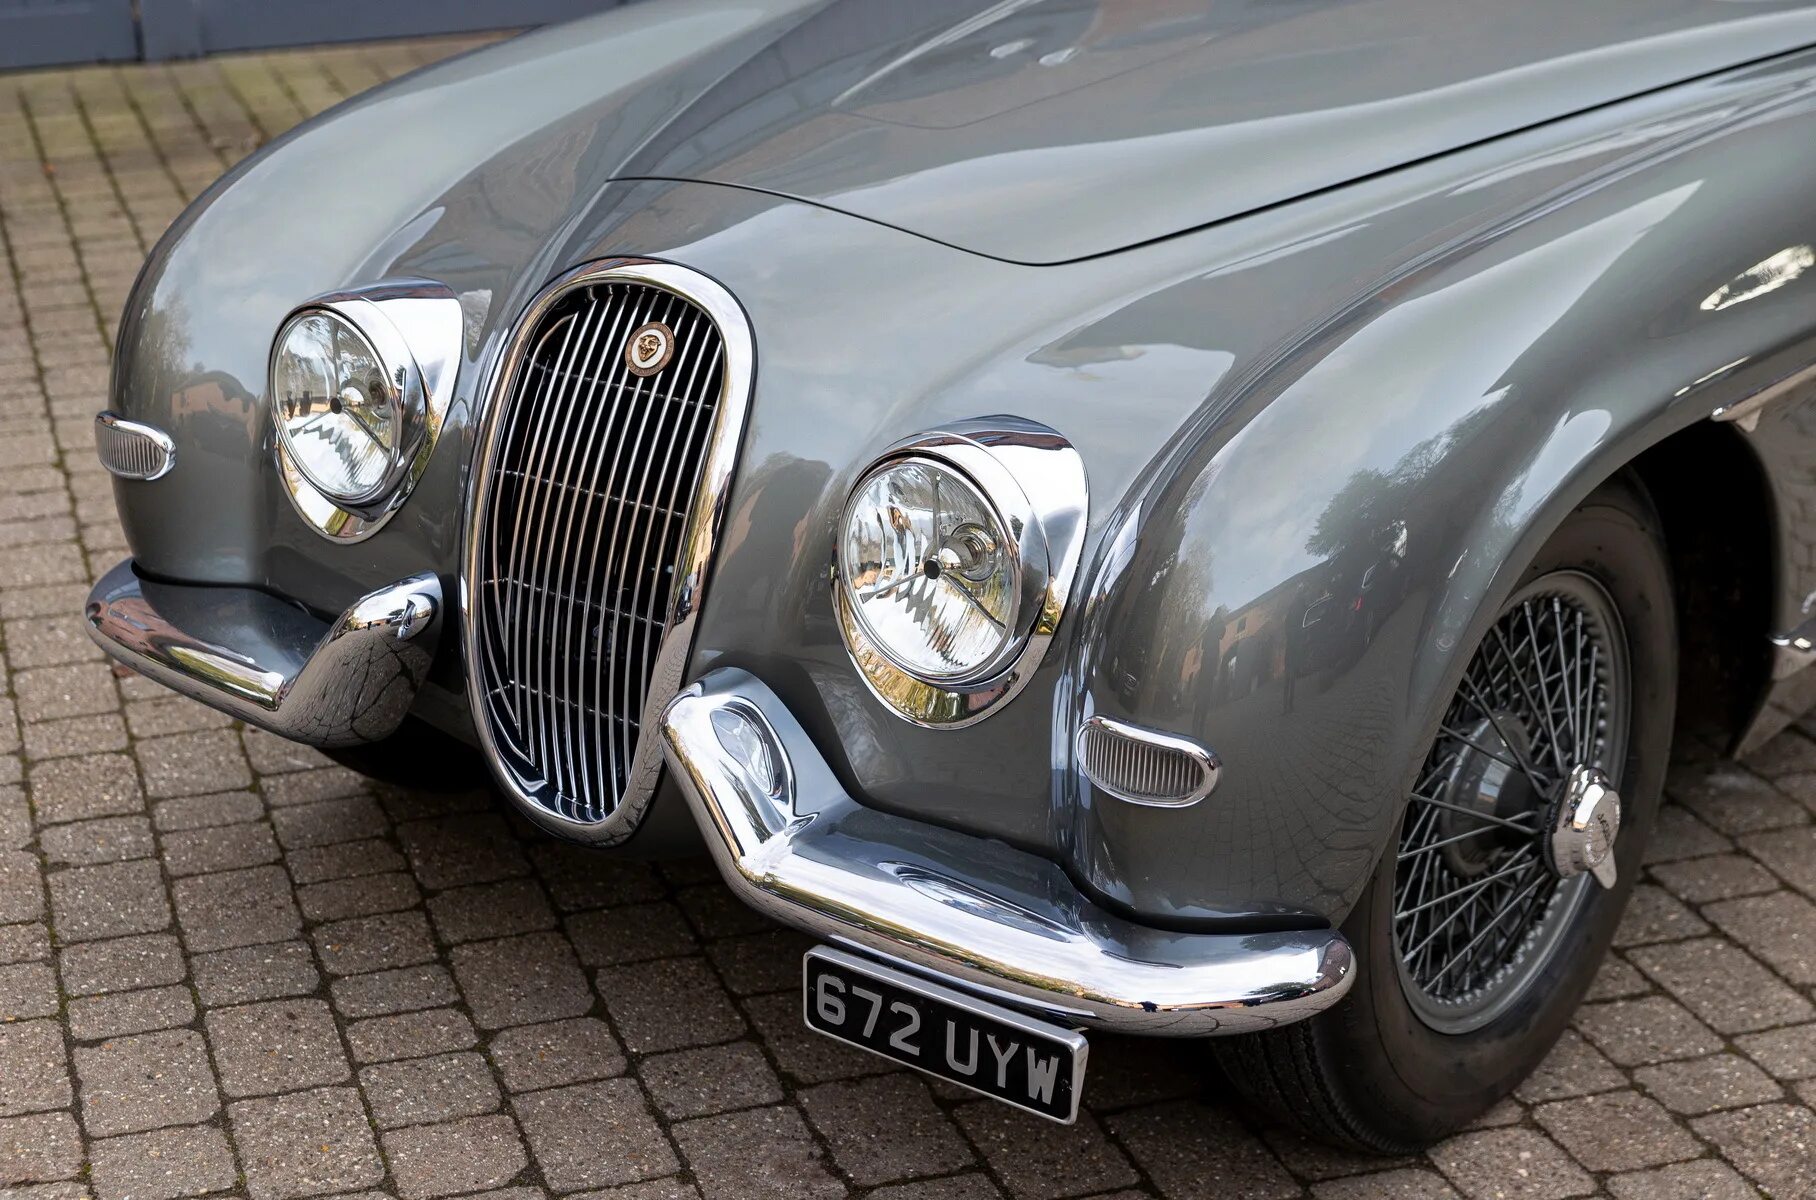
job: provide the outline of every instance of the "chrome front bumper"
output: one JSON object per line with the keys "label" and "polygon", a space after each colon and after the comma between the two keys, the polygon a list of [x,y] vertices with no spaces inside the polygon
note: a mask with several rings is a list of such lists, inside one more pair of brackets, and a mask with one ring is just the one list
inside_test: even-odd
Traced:
{"label": "chrome front bumper", "polygon": [[1350,944],[1335,930],[1248,934],[1180,933],[1143,926],[1103,911],[1082,895],[1057,865],[1007,845],[867,808],[850,798],[780,699],[750,673],[719,668],[676,697],[664,715],[665,753],[724,876],[749,904],[783,922],[1065,1022],[1149,1035],[1198,1036],[1242,1033],[1302,1020],[1337,1002],[1353,980]]}
{"label": "chrome front bumper", "polygon": [[266,593],[246,588],[161,583],[138,576],[129,560],[110,570],[92,590],[85,610],[90,636],[111,656],[164,685],[243,720],[296,741],[332,748],[379,740],[393,732],[409,710],[430,666],[439,632],[440,584],[433,573],[416,576],[364,596],[330,624]]}

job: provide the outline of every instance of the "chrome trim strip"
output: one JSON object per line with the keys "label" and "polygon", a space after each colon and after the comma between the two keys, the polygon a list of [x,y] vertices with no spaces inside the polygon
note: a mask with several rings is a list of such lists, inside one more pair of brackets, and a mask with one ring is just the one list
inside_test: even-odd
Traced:
{"label": "chrome trim strip", "polygon": [[[118,478],[144,482],[154,481],[167,475],[175,466],[175,444],[170,435],[155,426],[127,419],[111,411],[104,410],[95,415],[97,454],[105,469]],[[143,464],[134,463],[121,454],[121,439],[138,439],[147,462]]]}
{"label": "chrome trim strip", "polygon": [[[1240,1034],[1304,1019],[1333,1005],[1354,981],[1352,948],[1337,930],[1233,934],[1176,932],[1144,926],[1100,909],[1080,893],[1057,864],[1007,845],[865,807],[849,796],[799,723],[771,690],[746,671],[723,667],[710,672],[671,702],[661,723],[667,758],[725,879],[746,902],[775,919],[997,1000],[1071,1023],[1163,1036]],[[792,783],[778,792],[740,765],[715,728],[715,718],[749,721]]]}
{"label": "chrome trim strip", "polygon": [[[1088,489],[1082,457],[1065,438],[1047,426],[1018,417],[1002,415],[957,422],[898,442],[861,471],[845,504],[875,471],[892,462],[917,458],[933,459],[967,477],[995,509],[1005,530],[1021,529],[1016,555],[1022,570],[1019,629],[1006,647],[974,680],[932,682],[908,673],[868,635],[837,572],[837,545],[833,547],[832,600],[842,639],[868,690],[892,712],[923,728],[963,728],[979,721],[1025,688],[1044,658],[1066,610],[1082,553],[1088,507]],[[842,506],[836,537],[842,536],[846,515]]]}
{"label": "chrome trim strip", "polygon": [[[746,315],[733,296],[711,278],[676,264],[644,259],[618,258],[583,264],[553,279],[526,307],[482,388],[465,518],[459,598],[469,700],[482,748],[502,789],[527,818],[564,837],[606,846],[622,841],[634,832],[655,791],[663,761],[662,741],[656,730],[662,713],[683,680],[748,411],[755,368],[754,340]],[[521,368],[544,316],[563,295],[577,288],[614,280],[650,285],[692,304],[715,324],[723,344],[724,365],[718,409],[703,460],[675,570],[669,612],[644,701],[625,791],[614,811],[597,823],[570,820],[536,803],[506,769],[485,711],[482,673],[473,667],[482,651],[473,588],[481,574],[479,521],[488,509],[493,463],[499,452],[504,397]]]}
{"label": "chrome trim strip", "polygon": [[281,736],[319,746],[344,746],[379,740],[393,732],[407,713],[426,675],[438,641],[439,579],[433,574],[417,575],[363,596],[329,624],[276,597],[248,588],[158,583],[139,577],[129,559],[112,568],[93,588],[85,610],[89,635],[111,656],[167,687]]}
{"label": "chrome trim strip", "polygon": [[1783,398],[1803,384],[1816,382],[1816,364],[1812,364],[1785,378],[1766,386],[1735,403],[1714,409],[1709,416],[1716,422],[1733,422],[1749,433],[1755,429],[1762,411],[1770,404]]}
{"label": "chrome trim strip", "polygon": [[[1210,794],[1220,782],[1221,764],[1217,755],[1191,739],[1145,728],[1100,715],[1093,715],[1080,724],[1074,748],[1080,771],[1095,788],[1125,802],[1152,807],[1185,807],[1196,803]],[[1097,729],[1130,743],[1180,755],[1190,760],[1197,768],[1199,779],[1195,786],[1175,796],[1138,793],[1115,786],[1104,777],[1100,764],[1094,764],[1088,745],[1090,736]]]}
{"label": "chrome trim strip", "polygon": [[388,282],[318,296],[290,311],[279,325],[268,355],[265,402],[268,412],[274,401],[270,379],[281,334],[294,318],[313,309],[327,309],[351,322],[364,335],[386,367],[402,376],[406,425],[396,465],[378,497],[369,504],[349,505],[334,501],[317,490],[294,463],[273,420],[272,449],[283,487],[294,508],[312,529],[331,540],[350,543],[366,539],[383,527],[406,500],[426,468],[437,442],[453,395],[463,354],[464,315],[454,291],[442,283],[422,280]]}

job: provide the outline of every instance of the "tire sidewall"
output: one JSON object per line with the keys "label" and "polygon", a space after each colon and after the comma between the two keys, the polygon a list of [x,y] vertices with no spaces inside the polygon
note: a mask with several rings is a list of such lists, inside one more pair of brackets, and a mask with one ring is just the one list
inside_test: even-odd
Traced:
{"label": "tire sidewall", "polygon": [[1603,485],[1565,519],[1509,593],[1557,570],[1575,570],[1593,578],[1612,598],[1625,630],[1631,689],[1628,747],[1618,784],[1624,806],[1615,852],[1619,882],[1611,892],[1593,885],[1556,951],[1510,1007],[1482,1028],[1454,1036],[1428,1027],[1407,1002],[1398,968],[1393,918],[1398,830],[1343,930],[1357,951],[1359,977],[1350,1002],[1334,1010],[1323,1040],[1359,1089],[1354,1097],[1377,1109],[1366,1126],[1407,1130],[1402,1148],[1429,1141],[1466,1123],[1508,1093],[1543,1059],[1567,1025],[1601,964],[1636,878],[1662,790],[1674,718],[1677,644],[1670,577],[1655,513],[1638,485],[1624,478]]}

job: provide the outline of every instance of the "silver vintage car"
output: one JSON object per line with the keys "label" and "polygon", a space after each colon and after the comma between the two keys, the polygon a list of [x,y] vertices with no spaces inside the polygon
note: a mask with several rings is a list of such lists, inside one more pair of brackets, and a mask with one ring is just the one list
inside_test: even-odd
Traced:
{"label": "silver vintage car", "polygon": [[1481,1114],[1544,1057],[1591,982],[1640,868],[1674,742],[1743,753],[1816,699],[1816,7],[1804,0],[993,0],[654,0],[516,38],[361,95],[244,160],[164,235],[131,293],[98,437],[132,553],[92,591],[88,626],[111,656],[173,689],[382,776],[427,785],[489,769],[505,802],[553,835],[636,856],[709,851],[741,898],[824,941],[803,962],[803,1017],[813,1029],[1062,1122],[1077,1115],[1092,1030],[1203,1040],[1254,1104],[1340,1143],[1386,1153],[1427,1143]]}

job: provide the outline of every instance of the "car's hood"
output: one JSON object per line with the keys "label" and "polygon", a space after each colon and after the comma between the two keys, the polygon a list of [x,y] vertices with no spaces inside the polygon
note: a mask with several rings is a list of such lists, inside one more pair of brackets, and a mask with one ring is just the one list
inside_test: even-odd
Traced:
{"label": "car's hood", "polygon": [[1816,7],[1803,0],[1494,0],[996,0],[836,0],[799,23],[679,112],[619,170],[620,177],[697,179],[764,190],[833,207],[980,253],[1022,262],[1049,263],[1104,253],[1251,211],[1483,140],[1816,41]]}

